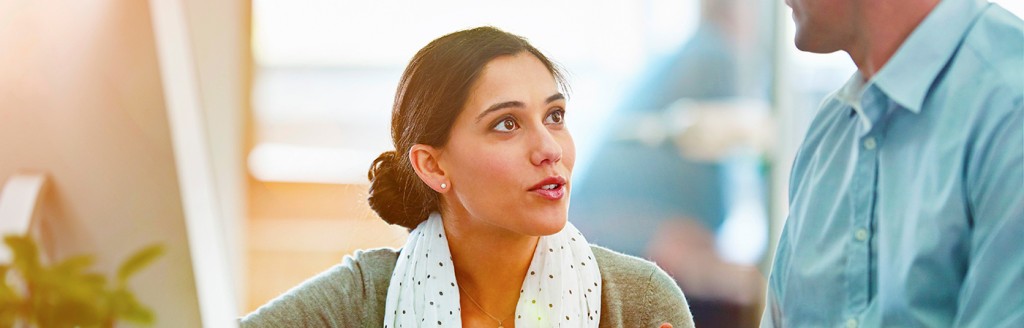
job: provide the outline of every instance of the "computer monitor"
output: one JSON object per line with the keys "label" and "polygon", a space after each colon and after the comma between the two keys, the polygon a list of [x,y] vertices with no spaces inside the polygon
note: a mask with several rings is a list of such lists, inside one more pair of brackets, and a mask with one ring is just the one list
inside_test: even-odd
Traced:
{"label": "computer monitor", "polygon": [[195,71],[181,0],[126,1],[104,0],[83,2],[0,1],[0,67],[0,184],[20,172],[44,172],[48,182],[35,216],[41,247],[49,258],[58,260],[79,254],[92,254],[97,260],[93,268],[111,278],[125,257],[151,243],[163,243],[166,254],[129,281],[139,301],[155,310],[156,327],[231,327],[237,315],[234,284],[229,272],[223,229],[198,93]]}

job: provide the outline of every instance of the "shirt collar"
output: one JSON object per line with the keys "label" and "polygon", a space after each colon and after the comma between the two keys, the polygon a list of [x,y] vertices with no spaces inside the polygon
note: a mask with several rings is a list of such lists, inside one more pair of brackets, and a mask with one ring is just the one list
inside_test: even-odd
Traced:
{"label": "shirt collar", "polygon": [[963,40],[970,25],[987,4],[987,0],[942,0],[914,30],[871,81],[889,98],[902,107],[914,113],[919,113],[928,91]]}
{"label": "shirt collar", "polygon": [[846,106],[852,108],[862,123],[862,126],[866,129],[870,129],[872,123],[864,111],[861,104],[865,92],[869,85],[863,78],[859,71],[855,71],[853,75],[847,81],[836,93],[835,98]]}

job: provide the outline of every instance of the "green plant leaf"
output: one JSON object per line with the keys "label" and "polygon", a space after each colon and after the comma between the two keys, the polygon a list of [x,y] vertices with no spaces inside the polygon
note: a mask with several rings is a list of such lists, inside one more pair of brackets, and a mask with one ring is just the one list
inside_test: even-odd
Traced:
{"label": "green plant leaf", "polygon": [[7,309],[8,303],[14,302],[18,299],[12,287],[8,285],[7,280],[7,275],[10,270],[10,265],[0,265],[0,312]]}
{"label": "green plant leaf", "polygon": [[156,244],[147,247],[137,252],[124,262],[120,267],[118,271],[118,284],[123,286],[127,279],[152,262],[164,253],[164,245]]}
{"label": "green plant leaf", "polygon": [[4,241],[11,250],[14,256],[12,266],[21,273],[24,277],[31,277],[40,269],[40,265],[38,257],[38,249],[35,243],[32,239],[25,236],[13,235],[8,235],[4,237]]}
{"label": "green plant leaf", "polygon": [[112,307],[115,315],[120,319],[139,324],[152,324],[155,320],[155,316],[149,308],[138,302],[134,295],[125,289],[119,289],[110,294]]}
{"label": "green plant leaf", "polygon": [[75,275],[79,274],[94,263],[94,259],[92,256],[84,255],[79,255],[68,258],[62,261],[53,267],[53,270],[57,272],[61,275]]}
{"label": "green plant leaf", "polygon": [[58,295],[62,301],[89,303],[94,303],[105,294],[105,278],[101,275],[93,273],[79,275],[59,277],[61,279],[51,282],[54,292]]}
{"label": "green plant leaf", "polygon": [[64,301],[53,305],[53,312],[54,316],[48,319],[56,327],[93,327],[99,325],[101,318],[94,304],[92,304],[93,300],[87,301]]}
{"label": "green plant leaf", "polygon": [[15,318],[18,313],[18,309],[20,306],[20,300],[12,288],[8,285],[6,277],[10,269],[10,265],[0,265],[0,328],[13,327]]}
{"label": "green plant leaf", "polygon": [[13,327],[17,312],[14,306],[10,306],[5,303],[0,309],[0,328],[4,328]]}
{"label": "green plant leaf", "polygon": [[[141,324],[153,324],[155,317],[152,310],[140,303],[125,285],[128,279],[164,254],[164,247],[160,245],[149,246],[131,255],[118,269],[116,285],[109,286],[105,275],[87,271],[94,264],[94,258],[86,254],[65,259],[53,266],[44,266],[39,259],[39,249],[34,240],[26,236],[8,235],[3,238],[4,243],[10,248],[14,256],[11,263],[0,263],[0,328],[10,327],[19,322],[29,326],[46,327],[111,327],[120,320]],[[5,278],[13,272],[17,273],[15,279],[24,283],[25,288],[13,288]]]}

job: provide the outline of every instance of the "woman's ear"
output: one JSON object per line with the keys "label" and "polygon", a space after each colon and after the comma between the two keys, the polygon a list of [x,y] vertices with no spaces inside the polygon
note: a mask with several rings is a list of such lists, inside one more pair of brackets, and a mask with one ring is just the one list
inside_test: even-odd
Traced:
{"label": "woman's ear", "polygon": [[410,149],[408,156],[411,164],[418,177],[431,188],[440,193],[445,193],[450,187],[450,182],[446,174],[439,164],[439,159],[440,151],[432,146],[421,144],[415,144]]}

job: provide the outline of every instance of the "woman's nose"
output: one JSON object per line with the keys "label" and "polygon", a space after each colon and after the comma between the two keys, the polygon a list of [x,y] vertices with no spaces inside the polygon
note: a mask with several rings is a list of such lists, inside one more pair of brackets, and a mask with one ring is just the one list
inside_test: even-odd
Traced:
{"label": "woman's nose", "polygon": [[545,127],[540,129],[535,129],[533,141],[531,141],[532,146],[531,157],[531,163],[538,166],[548,164],[548,165],[556,163],[560,161],[562,157],[562,147],[551,131]]}

